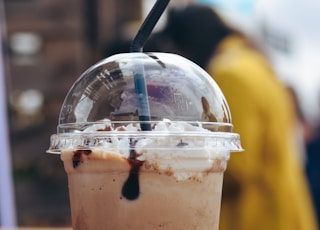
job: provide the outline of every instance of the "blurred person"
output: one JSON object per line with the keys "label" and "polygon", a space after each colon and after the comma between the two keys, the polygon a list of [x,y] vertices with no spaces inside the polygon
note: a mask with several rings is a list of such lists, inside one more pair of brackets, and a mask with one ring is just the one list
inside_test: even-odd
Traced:
{"label": "blurred person", "polygon": [[[162,31],[151,37],[152,46],[147,44],[145,51],[160,51],[177,53],[193,61],[209,72],[220,87],[226,98],[231,111],[235,132],[240,134],[241,142],[246,152],[232,154],[225,175],[221,209],[220,230],[249,230],[253,229],[266,230],[317,230],[314,209],[308,188],[303,165],[299,156],[300,147],[295,136],[296,128],[296,117],[293,104],[287,91],[277,78],[263,55],[244,36],[227,25],[212,8],[201,5],[191,4],[184,8],[171,10],[168,15],[167,23]],[[165,46],[161,45],[161,41],[166,42]]]}
{"label": "blurred person", "polygon": [[305,167],[307,178],[309,185],[313,201],[315,207],[318,224],[319,226],[320,214],[320,167],[319,169],[320,161],[320,126],[313,125],[306,119],[301,107],[301,103],[300,102],[296,91],[293,87],[289,87],[288,89],[291,95],[294,102],[294,106],[297,114],[299,125],[302,131],[301,131],[304,146],[305,162]]}
{"label": "blurred person", "polygon": [[318,222],[320,219],[320,167],[319,169],[320,161],[320,126],[315,129],[315,130],[314,134],[307,144],[306,145],[307,160],[306,165],[306,171],[311,191],[316,210]]}
{"label": "blurred person", "polygon": [[320,28],[318,24],[320,17],[320,1],[312,0],[261,0],[256,3],[254,16],[252,21],[256,24],[256,36],[254,38],[259,46],[264,51],[281,80],[294,89],[294,95],[296,102],[297,108],[300,112],[299,120],[304,134],[305,161],[306,173],[315,207],[317,212],[318,225],[320,230],[320,151],[319,146],[320,136],[320,80],[319,76],[320,74],[318,53],[320,52]]}

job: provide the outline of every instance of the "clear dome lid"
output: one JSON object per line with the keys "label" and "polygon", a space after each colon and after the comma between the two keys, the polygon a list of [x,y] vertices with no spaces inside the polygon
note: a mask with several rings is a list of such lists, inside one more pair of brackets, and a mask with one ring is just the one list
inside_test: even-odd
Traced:
{"label": "clear dome lid", "polygon": [[103,119],[108,119],[112,121],[135,121],[139,120],[138,113],[138,97],[135,88],[135,82],[134,78],[138,71],[143,71],[147,91],[151,122],[164,119],[168,119],[172,121],[195,121],[216,122],[221,127],[218,131],[232,131],[231,116],[227,103],[223,94],[218,86],[209,74],[197,65],[185,58],[174,54],[162,53],[125,53],[114,55],[99,62],[84,72],[74,84],[67,95],[60,112],[58,132],[69,132],[65,128],[68,124],[92,122],[96,122]]}
{"label": "clear dome lid", "polygon": [[[111,56],[95,64],[82,74],[69,91],[61,108],[57,133],[51,136],[51,144],[49,152],[58,154],[62,149],[79,148],[88,149],[99,146],[106,140],[122,136],[138,138],[157,138],[177,136],[182,140],[192,136],[197,137],[201,146],[208,143],[212,147],[223,145],[229,151],[242,151],[239,135],[234,133],[229,108],[223,93],[209,74],[197,65],[187,59],[175,54],[161,53],[124,53]],[[152,130],[152,134],[142,128],[143,122],[149,123],[154,129],[158,123],[165,123],[167,127],[174,123],[181,127],[169,130]],[[136,131],[124,129],[128,125],[139,127]],[[119,128],[123,132],[110,132]],[[142,100],[144,94],[146,101]]]}

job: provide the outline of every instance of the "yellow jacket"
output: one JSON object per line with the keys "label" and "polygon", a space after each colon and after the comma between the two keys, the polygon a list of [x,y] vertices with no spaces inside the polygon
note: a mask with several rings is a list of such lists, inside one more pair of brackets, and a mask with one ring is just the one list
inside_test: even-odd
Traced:
{"label": "yellow jacket", "polygon": [[209,65],[208,70],[223,91],[231,111],[235,131],[241,135],[241,142],[246,152],[232,154],[225,174],[220,223],[220,230],[317,230],[315,217],[302,165],[298,152],[299,146],[295,138],[295,116],[289,96],[283,85],[279,83],[272,71],[262,56],[248,45],[242,38],[235,36],[229,36],[221,42],[215,55]]}

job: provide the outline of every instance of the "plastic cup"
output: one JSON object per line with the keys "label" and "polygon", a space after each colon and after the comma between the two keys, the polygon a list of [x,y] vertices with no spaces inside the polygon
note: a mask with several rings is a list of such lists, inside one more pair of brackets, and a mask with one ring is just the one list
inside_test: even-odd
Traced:
{"label": "plastic cup", "polygon": [[[239,135],[233,132],[230,112],[226,101],[220,89],[211,77],[197,65],[178,55],[159,53],[128,53],[115,55],[103,60],[90,68],[77,80],[68,93],[61,109],[57,134],[52,135],[50,148],[47,152],[60,154],[68,179],[73,229],[82,229],[185,229],[218,230],[223,177],[231,151],[242,151]],[[136,95],[134,77],[137,70],[137,63],[142,64],[148,96],[150,121],[141,121],[138,116],[140,95]],[[140,126],[146,123],[150,125],[151,131],[142,131]]]}

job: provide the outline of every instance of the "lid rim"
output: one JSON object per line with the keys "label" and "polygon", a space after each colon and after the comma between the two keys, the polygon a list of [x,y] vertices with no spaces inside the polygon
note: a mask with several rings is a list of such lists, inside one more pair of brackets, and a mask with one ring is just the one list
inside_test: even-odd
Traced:
{"label": "lid rim", "polygon": [[192,137],[196,137],[197,145],[193,146],[194,145],[179,147],[177,141],[174,146],[166,143],[155,147],[147,147],[147,149],[162,150],[180,150],[185,149],[186,151],[204,149],[221,149],[225,151],[236,152],[244,151],[240,143],[240,135],[236,133],[220,132],[166,132],[154,132],[150,133],[150,131],[132,132],[120,131],[122,132],[105,132],[85,133],[75,133],[53,134],[51,137],[51,143],[50,148],[45,152],[55,154],[60,154],[62,150],[82,150],[105,149],[111,149],[114,151],[121,149],[130,150],[129,146],[124,147],[114,146],[108,146],[107,141],[116,138],[122,139],[123,138],[139,140],[145,139],[147,137],[150,139],[157,140],[163,138],[172,141],[173,137],[177,137],[172,142],[179,140],[188,143]]}

